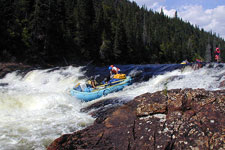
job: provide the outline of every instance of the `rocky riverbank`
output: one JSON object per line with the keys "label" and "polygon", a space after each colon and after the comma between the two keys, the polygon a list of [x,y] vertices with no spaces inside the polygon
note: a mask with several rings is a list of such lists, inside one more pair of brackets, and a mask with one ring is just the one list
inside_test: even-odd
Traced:
{"label": "rocky riverbank", "polygon": [[28,70],[32,68],[35,68],[30,66],[31,65],[27,65],[20,63],[0,63],[0,78],[4,77],[6,74],[17,70],[23,72],[26,70]]}
{"label": "rocky riverbank", "polygon": [[164,150],[180,149],[201,150],[205,149],[216,150],[214,149],[220,150],[225,149],[225,108],[225,91],[206,91],[202,89],[193,90],[189,89],[182,90],[178,89],[153,93],[147,93],[137,97],[133,100],[126,104],[117,108],[111,108],[106,115],[99,116],[93,125],[86,128],[86,129],[70,134],[63,135],[54,141],[48,148],[48,150],[96,149],[100,149],[135,150],[157,150],[155,149]]}
{"label": "rocky riverbank", "polygon": [[2,78],[8,73],[15,71],[17,71],[24,74],[32,70],[37,69],[43,69],[57,67],[59,66],[47,64],[43,65],[37,65],[39,64],[34,65],[30,64],[29,66],[29,64],[17,63],[12,63],[8,62],[10,63],[0,63],[0,78]]}

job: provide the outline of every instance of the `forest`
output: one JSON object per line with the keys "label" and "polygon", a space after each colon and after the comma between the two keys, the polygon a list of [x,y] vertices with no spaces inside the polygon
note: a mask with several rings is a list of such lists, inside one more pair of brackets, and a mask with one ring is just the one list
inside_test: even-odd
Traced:
{"label": "forest", "polygon": [[181,20],[176,12],[173,18],[167,16],[162,12],[155,12],[144,7],[139,7],[135,2],[131,2],[127,0],[0,0],[0,16],[1,20],[0,29],[0,62],[13,62],[29,64],[38,64],[42,65],[47,64],[59,64],[63,65],[85,63],[91,63],[100,65],[109,64],[144,64],[167,63],[178,63],[186,59],[192,63],[196,58],[201,59],[206,62],[214,62],[214,51],[217,46],[221,48],[221,61],[224,62],[225,58],[225,43],[224,39],[212,32],[207,32],[197,26],[192,25],[188,22]]}

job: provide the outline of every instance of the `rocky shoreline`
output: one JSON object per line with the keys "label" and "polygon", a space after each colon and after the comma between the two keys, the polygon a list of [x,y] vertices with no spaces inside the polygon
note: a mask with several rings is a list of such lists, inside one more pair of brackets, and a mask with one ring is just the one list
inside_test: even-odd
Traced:
{"label": "rocky shoreline", "polygon": [[48,150],[63,150],[82,149],[107,150],[111,149],[122,150],[172,150],[172,149],[177,150],[183,149],[188,150],[220,150],[225,149],[225,103],[225,90],[217,91],[207,91],[203,89],[198,89],[194,90],[190,89],[178,89],[176,90],[162,91],[154,93],[147,93],[137,97],[133,100],[122,106],[109,109],[110,113],[105,113],[106,115],[99,116],[93,125],[72,134],[64,134],[49,145]]}
{"label": "rocky shoreline", "polygon": [[19,63],[14,63],[8,62],[6,63],[0,63],[0,78],[2,78],[8,73],[15,71],[17,71],[24,74],[32,70],[37,69],[43,69],[57,67],[59,66],[55,65],[49,65],[51,64],[40,65],[36,64],[36,65]]}
{"label": "rocky shoreline", "polygon": [[8,73],[15,71],[17,71],[17,70],[22,72],[26,70],[30,70],[31,68],[35,68],[29,65],[27,65],[20,63],[0,63],[0,78],[2,78]]}

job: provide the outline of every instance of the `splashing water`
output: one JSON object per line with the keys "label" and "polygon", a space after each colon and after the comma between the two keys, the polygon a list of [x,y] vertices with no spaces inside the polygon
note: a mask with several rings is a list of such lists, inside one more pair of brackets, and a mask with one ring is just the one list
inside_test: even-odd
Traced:
{"label": "splashing water", "polygon": [[0,87],[0,138],[0,149],[21,149],[25,150],[36,149],[46,149],[50,142],[51,142],[62,134],[69,133],[81,129],[90,124],[95,120],[87,114],[81,113],[79,109],[83,107],[81,101],[75,100],[67,92],[73,85],[83,74],[79,68],[68,67],[68,68],[53,71],[45,70],[35,70],[30,72],[23,77],[16,74],[16,72],[8,74],[4,79],[0,80],[1,83],[7,83],[7,86]]}
{"label": "splashing water", "polygon": [[[203,88],[207,90],[215,90],[224,89],[224,87],[219,87],[220,83],[225,80],[225,64],[210,64],[198,70],[193,70],[190,66],[180,69],[168,69],[172,65],[156,66],[146,69],[146,67],[151,67],[151,65],[137,66],[138,65],[121,66],[121,69],[126,68],[128,75],[149,75],[147,80],[138,80],[131,85],[116,93],[113,93],[99,99],[86,103],[81,102],[81,101],[70,96],[69,92],[76,83],[86,81],[85,72],[80,70],[84,67],[68,67],[56,69],[36,70],[31,71],[23,76],[15,72],[7,74],[3,79],[0,79],[0,87],[0,141],[0,150],[22,149],[25,150],[44,150],[53,140],[66,133],[70,133],[81,129],[93,123],[94,119],[89,114],[80,112],[81,109],[87,106],[107,98],[116,98],[122,102],[131,100],[137,96],[147,92],[154,92],[165,89]],[[165,69],[164,73],[156,73],[158,72],[162,72],[163,67]],[[154,72],[153,77],[150,72]]]}

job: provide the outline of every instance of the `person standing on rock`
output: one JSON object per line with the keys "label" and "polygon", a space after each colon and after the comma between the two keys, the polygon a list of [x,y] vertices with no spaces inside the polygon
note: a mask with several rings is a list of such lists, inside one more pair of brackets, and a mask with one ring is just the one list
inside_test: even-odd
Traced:
{"label": "person standing on rock", "polygon": [[215,51],[214,50],[215,55],[215,59],[218,63],[220,59],[220,49],[217,47]]}

